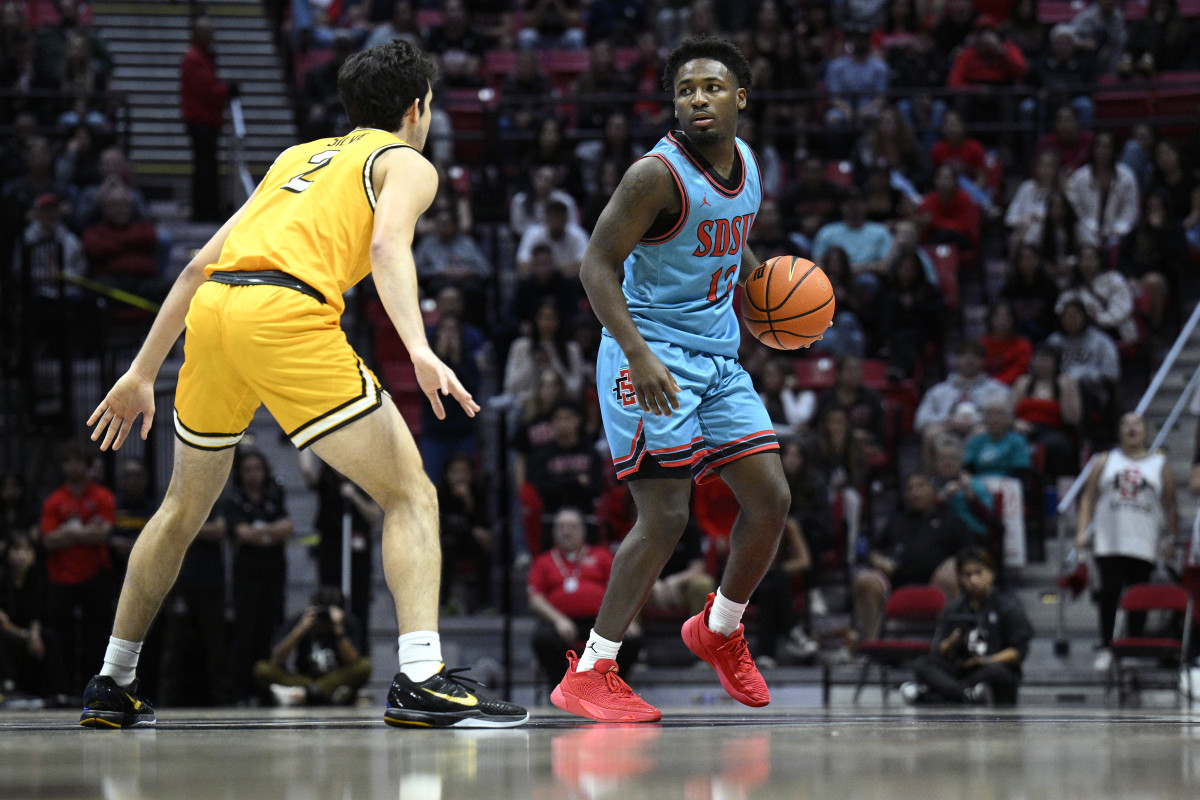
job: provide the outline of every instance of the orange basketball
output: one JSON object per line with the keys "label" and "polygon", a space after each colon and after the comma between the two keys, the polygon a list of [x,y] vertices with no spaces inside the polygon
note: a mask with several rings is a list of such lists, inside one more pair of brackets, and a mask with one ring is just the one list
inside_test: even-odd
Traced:
{"label": "orange basketball", "polygon": [[835,300],[831,284],[822,269],[810,261],[794,256],[779,256],[770,259],[755,269],[746,283],[742,295],[742,318],[747,328],[760,342],[776,349],[791,350],[807,347],[821,338],[831,323],[835,308]]}

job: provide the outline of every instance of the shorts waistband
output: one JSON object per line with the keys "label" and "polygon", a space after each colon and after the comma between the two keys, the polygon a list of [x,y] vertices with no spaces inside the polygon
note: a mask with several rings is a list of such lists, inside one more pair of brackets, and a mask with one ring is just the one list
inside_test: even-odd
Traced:
{"label": "shorts waistband", "polygon": [[212,273],[207,280],[229,285],[268,285],[288,288],[302,293],[315,299],[322,304],[326,304],[326,299],[320,291],[296,277],[280,270],[256,270],[254,271],[217,271]]}

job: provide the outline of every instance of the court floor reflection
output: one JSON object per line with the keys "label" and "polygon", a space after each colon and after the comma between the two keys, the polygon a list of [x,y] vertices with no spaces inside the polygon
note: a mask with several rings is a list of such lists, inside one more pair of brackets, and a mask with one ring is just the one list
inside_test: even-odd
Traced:
{"label": "court floor reflection", "polygon": [[802,709],[751,714],[678,709],[656,726],[598,726],[544,711],[526,728],[488,731],[408,731],[385,728],[374,715],[357,710],[324,713],[241,711],[163,713],[158,731],[80,730],[72,713],[0,715],[0,798],[103,798],[107,800],[180,799],[446,800],[461,798],[712,800],[742,798],[903,798],[1007,800],[1118,798],[1166,800],[1200,797],[1200,715],[1167,710],[1150,712],[1062,708],[978,713]]}

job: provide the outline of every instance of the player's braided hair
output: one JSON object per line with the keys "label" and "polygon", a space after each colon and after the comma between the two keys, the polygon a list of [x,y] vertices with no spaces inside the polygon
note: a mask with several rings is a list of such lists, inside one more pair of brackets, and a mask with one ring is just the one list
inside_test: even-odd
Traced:
{"label": "player's braided hair", "polygon": [[664,89],[673,93],[679,69],[688,62],[697,59],[710,59],[722,63],[735,78],[738,88],[750,89],[753,84],[753,76],[750,65],[744,55],[737,46],[727,40],[703,35],[687,39],[668,55],[662,79]]}
{"label": "player's braided hair", "polygon": [[338,89],[350,123],[355,127],[368,127],[393,132],[401,127],[404,115],[416,99],[423,114],[425,97],[436,78],[436,65],[424,52],[403,40],[396,40],[349,56],[338,72]]}

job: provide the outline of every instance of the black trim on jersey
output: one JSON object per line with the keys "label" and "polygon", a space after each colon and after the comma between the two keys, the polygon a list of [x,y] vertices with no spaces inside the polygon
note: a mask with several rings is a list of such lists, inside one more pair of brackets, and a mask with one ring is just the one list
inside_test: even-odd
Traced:
{"label": "black trim on jersey", "polygon": [[642,244],[662,244],[674,238],[682,229],[688,217],[690,210],[689,200],[681,178],[668,159],[657,153],[651,153],[643,158],[656,158],[666,165],[674,180],[680,196],[681,204],[681,211],[677,220],[664,231],[660,232],[659,218],[658,217],[638,242]]}
{"label": "black trim on jersey", "polygon": [[372,152],[365,161],[363,172],[363,185],[365,196],[372,210],[376,208],[376,200],[371,179],[372,170],[374,162],[378,155],[390,149],[403,148],[410,148],[415,150],[412,146],[406,143],[395,143],[384,145]]}
{"label": "black trim on jersey", "polygon": [[746,166],[735,138],[735,158],[729,179],[723,178],[712,165],[694,146],[682,131],[671,131],[666,136],[700,172],[709,184],[725,197],[732,198],[740,194],[745,185],[747,174]]}

